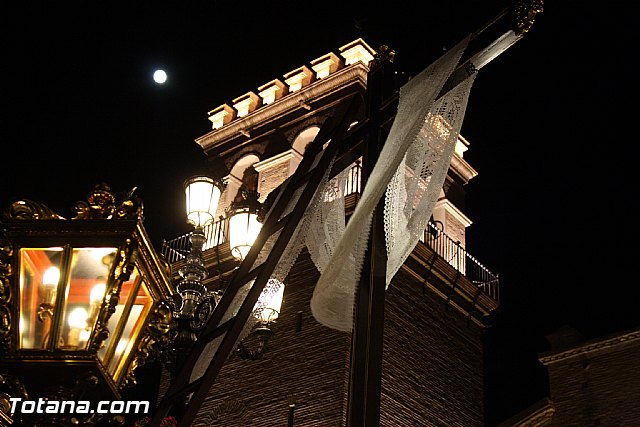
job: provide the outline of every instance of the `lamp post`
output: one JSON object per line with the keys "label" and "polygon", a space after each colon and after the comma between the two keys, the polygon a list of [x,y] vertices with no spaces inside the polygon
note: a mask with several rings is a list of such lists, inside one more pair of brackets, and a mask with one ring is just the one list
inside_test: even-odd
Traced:
{"label": "lamp post", "polygon": [[[208,276],[205,266],[203,250],[207,241],[205,228],[212,223],[217,211],[222,190],[220,185],[216,180],[203,176],[197,176],[185,181],[186,212],[187,220],[194,228],[189,235],[189,250],[178,270],[179,278],[176,285],[177,292],[173,307],[174,318],[172,329],[171,340],[163,355],[163,360],[170,371],[174,372],[182,363],[196,339],[199,331],[209,318],[226,286],[219,282],[214,292],[205,282]],[[244,171],[242,183],[234,200],[225,211],[230,252],[239,264],[244,260],[260,232],[262,225],[263,205],[258,201],[257,184],[257,173],[252,166]],[[255,309],[255,326],[247,339],[239,344],[237,354],[241,357],[255,359],[263,356],[267,342],[272,333],[270,327],[279,315],[285,285],[272,279],[260,298]],[[254,342],[257,337],[258,343]]]}
{"label": "lamp post", "polygon": [[220,183],[210,177],[198,175],[185,181],[186,218],[188,223],[194,227],[189,236],[190,248],[184,263],[178,270],[180,278],[176,286],[176,294],[172,304],[174,319],[172,326],[171,340],[163,352],[163,359],[170,371],[175,371],[181,364],[197,337],[197,332],[208,319],[216,304],[217,294],[210,291],[204,283],[208,275],[205,265],[203,253],[203,248],[207,240],[205,232],[205,227],[213,222],[222,191]]}
{"label": "lamp post", "polygon": [[[120,400],[123,388],[135,384],[135,369],[146,361],[151,349],[166,337],[171,319],[171,311],[165,301],[171,297],[170,280],[166,266],[155,252],[142,224],[142,206],[139,200],[130,196],[117,206],[109,187],[103,184],[95,187],[85,202],[75,204],[76,216],[71,220],[65,219],[44,206],[28,199],[14,202],[5,213],[0,237],[0,408],[6,407],[7,399],[17,403],[43,399],[48,402],[83,401]],[[123,425],[125,417],[89,411],[82,413],[76,409],[60,413],[18,412],[1,416],[19,425]]]}
{"label": "lamp post", "polygon": [[208,290],[203,283],[207,276],[207,272],[202,251],[207,239],[203,228],[212,223],[217,208],[221,193],[220,186],[211,178],[204,176],[197,176],[186,181],[185,186],[187,222],[195,227],[189,238],[191,246],[184,266],[179,269],[179,274],[182,279],[177,286],[177,290],[181,298],[180,306],[177,313],[180,318],[193,319],[199,306]]}

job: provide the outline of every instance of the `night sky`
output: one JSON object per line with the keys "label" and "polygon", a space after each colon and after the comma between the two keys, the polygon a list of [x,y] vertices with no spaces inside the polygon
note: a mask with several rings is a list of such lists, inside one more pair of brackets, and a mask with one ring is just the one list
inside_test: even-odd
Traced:
{"label": "night sky", "polygon": [[[2,5],[2,90],[0,204],[3,210],[18,196],[42,202],[63,216],[72,217],[71,206],[99,182],[106,182],[119,197],[134,187],[145,204],[145,224],[155,244],[189,231],[184,219],[182,183],[186,177],[203,170],[204,157],[194,139],[211,130],[206,112],[359,37],[375,48],[386,43],[396,50],[398,68],[414,75],[449,48],[498,14],[510,2],[465,0],[435,4],[395,2],[381,6],[366,2],[130,2],[30,2],[26,5]],[[634,97],[638,85],[631,71],[637,45],[631,2],[613,1],[595,7],[575,0],[548,2],[528,35],[480,71],[472,90],[461,134],[472,143],[465,157],[480,174],[468,184],[466,214],[474,221],[467,231],[468,251],[501,278],[502,306],[487,334],[486,417],[491,426],[546,395],[546,374],[536,355],[549,349],[544,337],[566,323],[591,338],[640,325],[637,270],[636,187]],[[153,83],[152,74],[157,67],[166,70],[170,79],[162,86]]]}

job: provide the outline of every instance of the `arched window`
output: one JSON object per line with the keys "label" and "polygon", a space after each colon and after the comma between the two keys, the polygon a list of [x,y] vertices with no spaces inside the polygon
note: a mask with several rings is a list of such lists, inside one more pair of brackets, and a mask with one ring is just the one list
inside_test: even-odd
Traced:
{"label": "arched window", "polygon": [[292,144],[292,158],[291,163],[290,174],[294,174],[293,173],[301,161],[304,154],[309,144],[314,140],[320,129],[318,126],[312,126],[305,129],[297,135]]}
{"label": "arched window", "polygon": [[228,179],[226,191],[226,200],[225,207],[229,206],[234,199],[242,183],[242,180],[245,170],[249,167],[260,161],[260,160],[255,154],[250,154],[241,158],[235,163],[230,172]]}
{"label": "arched window", "polygon": [[292,147],[295,151],[301,155],[303,155],[309,143],[314,140],[320,129],[318,126],[312,126],[307,128],[298,134],[292,143]]}

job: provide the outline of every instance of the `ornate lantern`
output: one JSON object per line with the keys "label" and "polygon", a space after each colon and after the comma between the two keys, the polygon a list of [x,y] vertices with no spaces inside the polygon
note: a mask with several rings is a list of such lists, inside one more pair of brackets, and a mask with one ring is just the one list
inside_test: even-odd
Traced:
{"label": "ornate lantern", "polygon": [[229,243],[232,254],[235,258],[241,261],[245,258],[258,235],[262,226],[258,219],[260,206],[255,193],[246,191],[242,197],[236,199],[232,205],[228,213],[229,229]]}
{"label": "ornate lantern", "polygon": [[264,215],[262,204],[258,200],[257,186],[258,184],[258,174],[251,165],[243,173],[242,185],[238,190],[238,192],[227,212],[227,216],[229,224],[229,243],[232,254],[235,258],[241,261],[245,258],[256,239],[262,227],[260,217]]}
{"label": "ornate lantern", "polygon": [[181,299],[180,306],[177,311],[177,316],[190,322],[195,316],[208,291],[203,282],[207,275],[202,251],[207,239],[203,228],[212,223],[216,212],[221,193],[221,185],[211,178],[204,176],[197,176],[185,181],[186,208],[187,222],[195,227],[189,238],[191,246],[190,251],[186,258],[186,264],[178,271],[183,280],[176,286]]}
{"label": "ornate lantern", "polygon": [[[265,213],[265,207],[258,201],[259,195],[257,191],[258,175],[253,167],[248,167],[243,174],[243,182],[233,202],[227,211],[229,226],[229,244],[232,255],[241,263],[249,252],[260,232]],[[279,281],[271,278],[259,298],[254,309],[255,324],[249,336],[239,343],[236,354],[242,358],[249,359],[257,359],[262,357],[267,350],[269,338],[272,334],[271,325],[278,318],[283,297],[285,285]]]}
{"label": "ornate lantern", "polygon": [[163,352],[163,358],[168,369],[173,372],[183,361],[196,339],[197,334],[208,319],[216,303],[217,294],[209,290],[203,283],[208,275],[203,254],[203,248],[207,240],[204,228],[213,222],[222,191],[222,186],[218,181],[206,176],[195,176],[185,181],[186,211],[187,222],[195,227],[189,236],[190,248],[185,260],[185,264],[179,268],[178,272],[181,278],[176,286],[177,292],[171,306],[174,319],[171,329],[171,338]]}
{"label": "ornate lantern", "polygon": [[[74,207],[76,215],[72,220],[65,219],[44,206],[28,200],[14,202],[6,212],[2,226],[0,263],[0,405],[10,398],[84,401],[119,400],[124,387],[135,384],[134,369],[145,361],[152,346],[166,337],[171,319],[171,311],[166,302],[172,294],[168,269],[155,252],[142,224],[142,203],[131,194],[118,206],[108,186],[101,184],[88,194],[88,202],[78,202]],[[27,422],[37,425],[95,425],[110,414],[90,413],[84,416],[72,413],[58,415],[33,413],[29,415],[15,413],[14,417],[28,417]]]}

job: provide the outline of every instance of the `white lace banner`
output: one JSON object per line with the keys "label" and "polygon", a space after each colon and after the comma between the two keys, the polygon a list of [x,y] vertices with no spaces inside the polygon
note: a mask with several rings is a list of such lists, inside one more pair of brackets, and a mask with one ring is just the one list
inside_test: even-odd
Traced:
{"label": "white lace banner", "polygon": [[[341,221],[337,213],[325,212],[315,216],[311,226],[314,241],[306,241],[321,275],[311,300],[311,311],[317,321],[336,330],[351,331],[353,324],[354,298],[359,280],[368,239],[372,214],[380,199],[391,183],[389,209],[385,206],[385,215],[393,216],[402,212],[404,219],[385,221],[385,232],[392,234],[387,236],[387,249],[393,251],[389,256],[387,284],[418,240],[406,252],[413,239],[400,243],[406,236],[416,234],[414,230],[420,226],[425,215],[428,221],[434,202],[429,201],[435,192],[436,198],[442,184],[442,169],[445,177],[451,158],[452,150],[459,130],[458,119],[461,124],[466,102],[457,102],[455,108],[451,108],[452,102],[441,99],[434,104],[446,81],[455,69],[468,43],[468,36],[402,87],[396,117],[378,160],[370,175],[356,208],[344,231],[340,230],[341,225],[322,221]],[[445,125],[450,116],[455,118],[457,127]],[[446,110],[456,111],[456,114],[442,113]],[[466,84],[467,93],[471,85]],[[344,211],[341,218],[344,224]],[[330,209],[331,203],[324,208]]]}
{"label": "white lace banner", "polygon": [[475,72],[465,80],[436,101],[432,106],[416,139],[409,147],[401,163],[389,184],[386,191],[384,214],[385,232],[388,259],[387,266],[387,287],[423,234],[447,175],[463,120],[470,90],[476,75]]}

